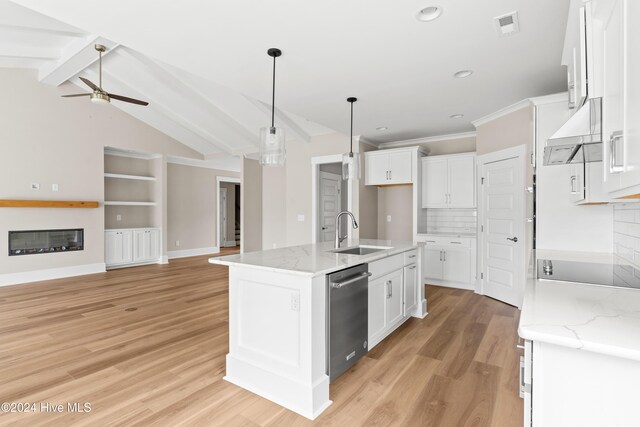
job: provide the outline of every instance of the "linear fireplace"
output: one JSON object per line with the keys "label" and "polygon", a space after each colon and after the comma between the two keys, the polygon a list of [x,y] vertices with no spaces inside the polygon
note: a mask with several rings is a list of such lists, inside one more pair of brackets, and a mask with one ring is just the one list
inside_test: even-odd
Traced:
{"label": "linear fireplace", "polygon": [[84,250],[84,229],[63,229],[61,230],[39,230],[17,231],[9,231],[9,256],[66,252]]}

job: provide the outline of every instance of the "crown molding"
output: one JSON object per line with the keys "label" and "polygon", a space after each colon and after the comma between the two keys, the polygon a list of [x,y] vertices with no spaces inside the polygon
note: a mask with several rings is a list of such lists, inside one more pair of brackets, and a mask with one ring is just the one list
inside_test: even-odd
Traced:
{"label": "crown molding", "polygon": [[564,92],[543,96],[530,98],[530,100],[535,106],[548,104],[560,102],[568,102],[568,92]]}
{"label": "crown molding", "polygon": [[148,160],[157,159],[162,157],[162,155],[157,153],[149,153],[137,152],[132,150],[120,149],[112,147],[105,147],[104,152],[105,155],[110,155],[115,156],[132,158]]}
{"label": "crown molding", "polygon": [[378,148],[391,148],[411,146],[426,144],[430,143],[435,142],[468,138],[476,138],[476,132],[474,131],[461,133],[433,136],[413,139],[383,143],[379,144]]}
{"label": "crown molding", "polygon": [[471,122],[476,128],[489,122],[490,122],[519,110],[529,107],[533,105],[529,98],[527,98],[490,114]]}

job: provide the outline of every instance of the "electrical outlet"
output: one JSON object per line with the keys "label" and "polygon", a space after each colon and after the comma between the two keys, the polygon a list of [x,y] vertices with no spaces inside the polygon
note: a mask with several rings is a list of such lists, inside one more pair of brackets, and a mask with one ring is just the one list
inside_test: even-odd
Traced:
{"label": "electrical outlet", "polygon": [[297,220],[300,222],[304,222],[305,220],[305,215],[303,214],[298,214],[297,216]]}
{"label": "electrical outlet", "polygon": [[391,215],[387,215],[387,222],[391,222]]}
{"label": "electrical outlet", "polygon": [[180,246],[180,241],[178,240],[175,241],[175,246],[178,247]]}
{"label": "electrical outlet", "polygon": [[58,192],[59,190],[59,185],[57,184],[52,184],[52,191],[54,192]]}
{"label": "electrical outlet", "polygon": [[40,189],[40,184],[38,183],[31,183],[31,189],[37,191]]}
{"label": "electrical outlet", "polygon": [[116,217],[116,221],[120,221],[122,220],[122,216],[121,214],[117,214]]}
{"label": "electrical outlet", "polygon": [[292,293],[291,296],[291,310],[294,311],[299,312],[300,308],[300,300],[299,293]]}

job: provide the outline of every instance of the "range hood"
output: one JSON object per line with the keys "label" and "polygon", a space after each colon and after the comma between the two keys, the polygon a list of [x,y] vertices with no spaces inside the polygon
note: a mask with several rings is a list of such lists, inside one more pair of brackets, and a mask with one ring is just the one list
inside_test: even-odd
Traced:
{"label": "range hood", "polygon": [[556,132],[550,137],[544,150],[544,165],[553,165],[594,162],[602,161],[602,98],[588,99],[578,111]]}

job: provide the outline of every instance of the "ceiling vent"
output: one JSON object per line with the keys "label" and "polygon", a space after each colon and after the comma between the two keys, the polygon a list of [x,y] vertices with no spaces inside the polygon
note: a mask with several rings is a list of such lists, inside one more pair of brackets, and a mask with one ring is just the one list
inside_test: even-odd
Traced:
{"label": "ceiling vent", "polygon": [[509,35],[511,35],[520,32],[517,12],[512,12],[507,14],[496,17],[494,19],[497,31],[499,37],[503,37]]}

